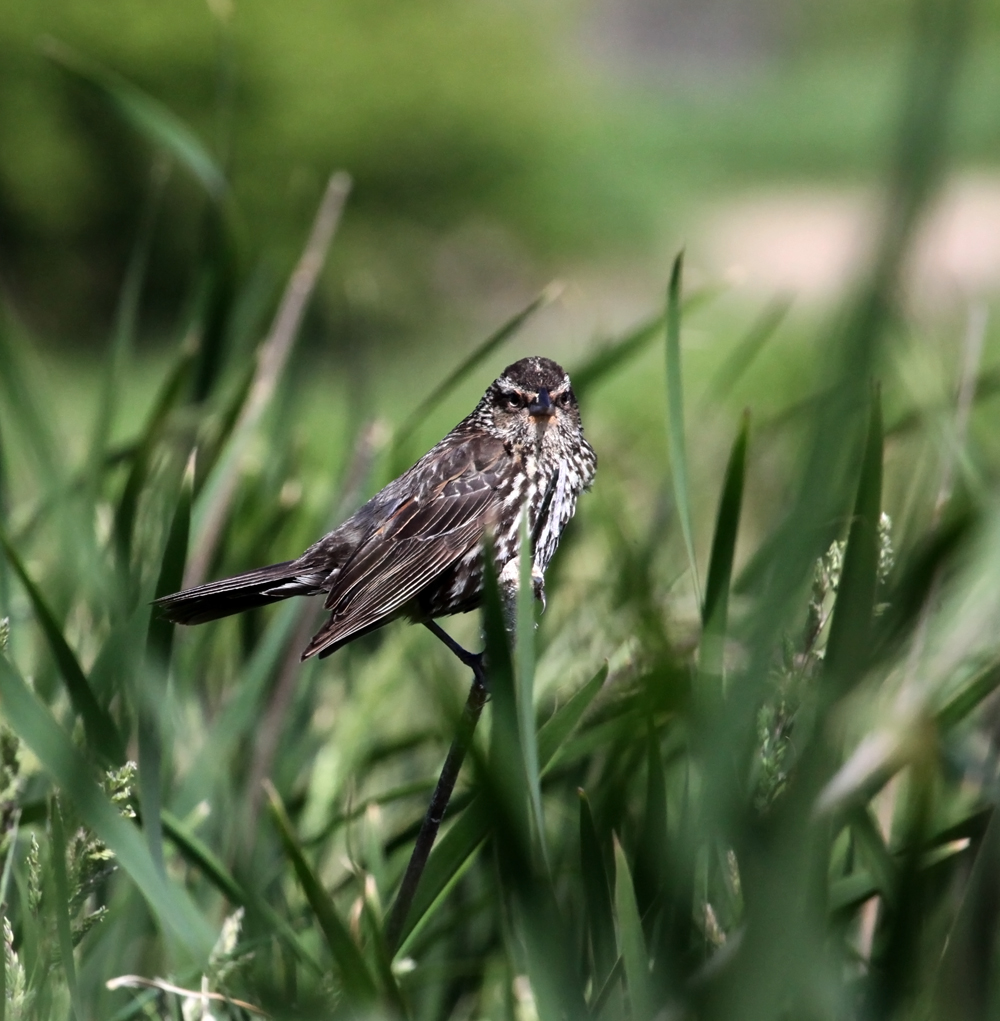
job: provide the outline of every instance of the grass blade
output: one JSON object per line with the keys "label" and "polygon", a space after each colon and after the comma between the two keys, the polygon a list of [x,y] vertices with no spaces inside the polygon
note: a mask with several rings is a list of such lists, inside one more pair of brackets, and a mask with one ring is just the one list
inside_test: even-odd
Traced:
{"label": "grass blade", "polygon": [[[182,582],[188,545],[195,470],[195,459],[193,454],[185,470],[170,525],[162,557],[154,595],[154,599],[178,590]],[[164,668],[168,667],[172,651],[174,630],[173,624],[153,613],[150,619],[146,641],[147,655],[155,656]]]}
{"label": "grass blade", "polygon": [[519,727],[515,676],[506,621],[507,617],[495,570],[495,559],[491,544],[487,543],[485,553],[483,622],[486,640],[486,660],[488,664],[492,714],[489,752],[486,772],[487,790],[494,809],[507,825],[505,839],[514,855],[528,857],[530,842],[528,819],[528,795]]}
{"label": "grass blade", "polygon": [[667,393],[670,463],[674,496],[696,597],[701,602],[700,586],[694,549],[689,492],[685,436],[680,341],[683,256],[683,251],[675,257],[668,292],[666,318],[666,339]]}
{"label": "grass blade", "polygon": [[740,430],[733,445],[727,466],[719,506],[709,565],[702,618],[703,628],[699,650],[699,671],[705,683],[699,687],[707,687],[712,690],[703,692],[709,699],[708,712],[722,694],[724,663],[724,647],[728,624],[728,605],[743,496],[749,423],[749,414],[745,412]]}
{"label": "grass blade", "polygon": [[[611,376],[633,358],[637,356],[663,332],[665,321],[664,315],[660,314],[646,320],[629,330],[622,337],[601,344],[597,351],[571,373],[574,391],[578,396],[598,385]],[[706,304],[717,295],[718,291],[710,287],[684,297],[682,308],[684,312],[689,313]]]}
{"label": "grass blade", "polygon": [[114,528],[118,558],[123,565],[129,563],[134,524],[140,498],[147,479],[154,454],[170,414],[177,405],[190,381],[195,359],[195,349],[185,345],[163,384],[132,458],[131,467],[116,510]]}
{"label": "grass blade", "polygon": [[2,529],[0,527],[0,543],[8,560],[27,592],[37,619],[64,681],[74,710],[82,718],[89,748],[109,763],[120,764],[124,759],[124,745],[113,721],[97,701],[75,655],[64,638],[61,630],[40,591],[30,578]]}
{"label": "grass blade", "polygon": [[535,313],[555,301],[561,292],[561,286],[553,284],[546,288],[526,306],[511,317],[477,346],[411,413],[396,431],[396,438],[389,463],[395,465],[399,459],[399,442],[412,436],[438,405],[470,374],[510,338],[514,336]]}
{"label": "grass blade", "polygon": [[580,802],[580,842],[581,868],[586,916],[594,963],[594,988],[599,990],[610,974],[618,957],[616,945],[610,886],[589,801],[582,788],[579,792]]}
{"label": "grass blade", "polygon": [[84,1014],[80,1005],[69,913],[70,894],[66,868],[66,837],[57,797],[52,797],[49,815],[52,835],[51,852],[52,875],[54,890],[56,925],[61,960],[69,993],[72,1015],[79,1021],[84,1021]]}
{"label": "grass blade", "polygon": [[658,735],[650,725],[647,741],[647,779],[643,826],[636,854],[636,892],[643,916],[657,900],[664,890],[666,881],[667,823],[667,801],[666,782]]}
{"label": "grass blade", "polygon": [[860,476],[841,577],[833,613],[826,653],[824,673],[832,680],[836,694],[855,681],[870,652],[870,639],[876,594],[879,549],[878,530],[881,507],[883,440],[880,399],[877,389],[873,394]]}
{"label": "grass blade", "polygon": [[127,81],[119,75],[55,39],[46,37],[43,41],[43,50],[52,61],[81,81],[98,90],[136,131],[178,160],[199,182],[214,201],[221,202],[227,194],[225,176],[206,147],[190,128],[163,104]]}
{"label": "grass blade", "polygon": [[729,596],[745,479],[745,466],[748,440],[749,412],[743,415],[742,425],[733,445],[727,465],[718,511],[706,585],[703,621],[705,628],[717,628],[721,634],[725,634]]}
{"label": "grass blade", "polygon": [[614,854],[616,867],[615,898],[621,952],[629,995],[632,1021],[650,1021],[654,1012],[654,1003],[649,968],[649,958],[631,877],[625,855],[616,836],[614,842]]}
{"label": "grass blade", "polygon": [[367,964],[345,924],[341,919],[332,900],[306,860],[277,791],[269,781],[264,781],[272,816],[287,856],[290,860],[338,968],[344,988],[350,998],[358,1004],[370,1004],[376,999],[376,986]]}
{"label": "grass blade", "polygon": [[[427,865],[408,917],[401,931],[399,954],[404,952],[406,942],[414,932],[426,913],[442,901],[443,895],[455,881],[458,873],[488,837],[492,821],[483,801],[476,799],[470,803],[461,816],[435,846]],[[609,668],[606,663],[567,703],[554,713],[538,732],[539,760],[543,772],[557,761],[557,756],[606,680]]]}
{"label": "grass blade", "polygon": [[608,675],[608,666],[606,662],[591,679],[570,698],[568,702],[554,713],[538,731],[537,739],[539,764],[543,773],[554,761],[557,755],[584,715],[595,697],[601,689]]}
{"label": "grass blade", "polygon": [[571,373],[574,392],[579,397],[611,375],[630,359],[636,356],[659,335],[664,326],[664,315],[658,315],[644,321],[620,338],[604,345],[586,361]]}
{"label": "grass blade", "polygon": [[233,903],[241,905],[262,917],[264,921],[271,925],[299,959],[308,965],[318,974],[321,970],[320,965],[302,943],[298,936],[285,919],[278,915],[270,905],[250,893],[239,884],[223,863],[207,845],[187,829],[183,822],[167,809],[163,809],[161,815],[163,831],[188,862],[200,871],[209,882]]}
{"label": "grass blade", "polygon": [[707,402],[718,403],[725,399],[736,385],[767,343],[774,335],[786,317],[791,306],[791,300],[785,297],[774,300],[766,307],[758,320],[736,347],[732,354],[727,356],[707,387],[705,398]]}
{"label": "grass blade", "polygon": [[183,888],[167,880],[156,867],[136,827],[125,821],[91,777],[90,768],[72,742],[5,657],[0,654],[0,698],[6,720],[15,732],[33,752],[73,806],[80,817],[114,853],[120,865],[130,876],[164,928],[176,936],[196,965],[206,962],[214,942],[214,934]]}
{"label": "grass blade", "polygon": [[57,446],[51,424],[52,420],[30,379],[23,352],[26,345],[13,341],[15,329],[5,313],[0,320],[0,363],[3,367],[0,377],[0,393],[11,412],[10,419],[16,426],[24,444],[31,449],[46,484],[51,488],[56,488],[62,475],[58,467]]}
{"label": "grass blade", "polygon": [[85,471],[95,499],[115,416],[118,400],[123,388],[129,358],[132,352],[140,299],[145,278],[160,201],[169,175],[169,164],[163,157],[154,161],[148,194],[141,214],[138,228],[118,300],[111,349],[106,359],[106,367]]}
{"label": "grass blade", "polygon": [[[159,719],[160,707],[164,701],[171,657],[174,625],[153,612],[149,621],[146,643],[146,668],[137,680],[138,740],[139,785],[145,832],[153,859],[162,869],[163,863],[161,815],[162,801],[160,786],[163,763],[163,750]],[[178,498],[169,529],[155,591],[157,598],[181,588],[187,548],[194,474],[194,459],[192,455],[183,477]]]}
{"label": "grass blade", "polygon": [[429,858],[412,904],[400,932],[398,956],[406,954],[411,935],[415,938],[461,875],[488,836],[491,828],[491,819],[485,803],[482,799],[474,799],[454,824],[436,844]]}
{"label": "grass blade", "polygon": [[953,693],[935,714],[937,725],[942,731],[946,731],[961,722],[993,692],[1000,686],[1000,663],[993,663],[976,673]]}
{"label": "grass blade", "polygon": [[878,824],[869,806],[860,806],[850,814],[850,826],[861,855],[868,866],[868,870],[882,896],[891,904],[896,893],[898,869],[887,848]]}
{"label": "grass blade", "polygon": [[539,761],[534,707],[535,639],[535,597],[532,578],[532,557],[528,554],[532,547],[526,509],[521,515],[520,538],[519,585],[516,604],[516,639],[515,643],[518,725],[528,792],[533,816],[536,839],[541,850],[543,861],[548,862],[548,856],[540,784]]}

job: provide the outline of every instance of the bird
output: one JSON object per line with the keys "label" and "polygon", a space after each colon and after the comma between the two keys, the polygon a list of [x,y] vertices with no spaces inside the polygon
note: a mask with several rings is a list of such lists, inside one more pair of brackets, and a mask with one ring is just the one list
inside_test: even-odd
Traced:
{"label": "bird", "polygon": [[154,604],[161,617],[178,624],[195,625],[296,596],[325,595],[330,616],[301,653],[302,660],[327,657],[350,642],[399,618],[426,624],[441,636],[435,619],[474,610],[483,603],[485,550],[490,547],[507,606],[518,587],[523,515],[532,547],[531,577],[535,595],[544,603],[544,574],[580,496],[594,482],[598,456],[584,436],[578,404],[568,374],[552,359],[533,355],[510,364],[487,389],[473,411],[411,467],[387,485],[344,522],[309,547],[299,557],[161,597]]}

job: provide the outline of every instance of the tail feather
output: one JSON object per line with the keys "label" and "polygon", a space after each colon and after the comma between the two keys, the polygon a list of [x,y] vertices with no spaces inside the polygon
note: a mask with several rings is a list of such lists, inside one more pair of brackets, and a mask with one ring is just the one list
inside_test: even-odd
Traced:
{"label": "tail feather", "polygon": [[320,592],[315,580],[303,577],[294,569],[295,561],[288,561],[194,587],[162,597],[154,601],[154,605],[162,617],[175,623],[187,625],[199,624],[279,601],[294,595],[314,595]]}

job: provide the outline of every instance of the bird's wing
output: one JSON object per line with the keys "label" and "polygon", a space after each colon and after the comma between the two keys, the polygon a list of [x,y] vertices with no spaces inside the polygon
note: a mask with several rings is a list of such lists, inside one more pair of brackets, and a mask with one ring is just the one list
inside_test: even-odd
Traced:
{"label": "bird's wing", "polygon": [[332,616],[303,652],[303,660],[383,623],[458,559],[480,543],[484,531],[499,509],[500,497],[498,491],[504,459],[508,456],[499,442],[466,442],[434,451],[410,472],[411,492],[390,511],[384,520],[358,547],[349,561],[340,569],[325,604]]}

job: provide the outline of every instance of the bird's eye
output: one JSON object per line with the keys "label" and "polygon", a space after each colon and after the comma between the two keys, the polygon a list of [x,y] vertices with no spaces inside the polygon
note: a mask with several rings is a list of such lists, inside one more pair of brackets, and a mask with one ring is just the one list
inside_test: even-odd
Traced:
{"label": "bird's eye", "polygon": [[567,407],[571,404],[572,396],[571,392],[567,390],[567,391],[558,396],[558,404],[563,407]]}
{"label": "bird's eye", "polygon": [[524,401],[522,397],[514,392],[510,394],[506,394],[504,398],[508,408],[515,410],[522,408],[524,405]]}

